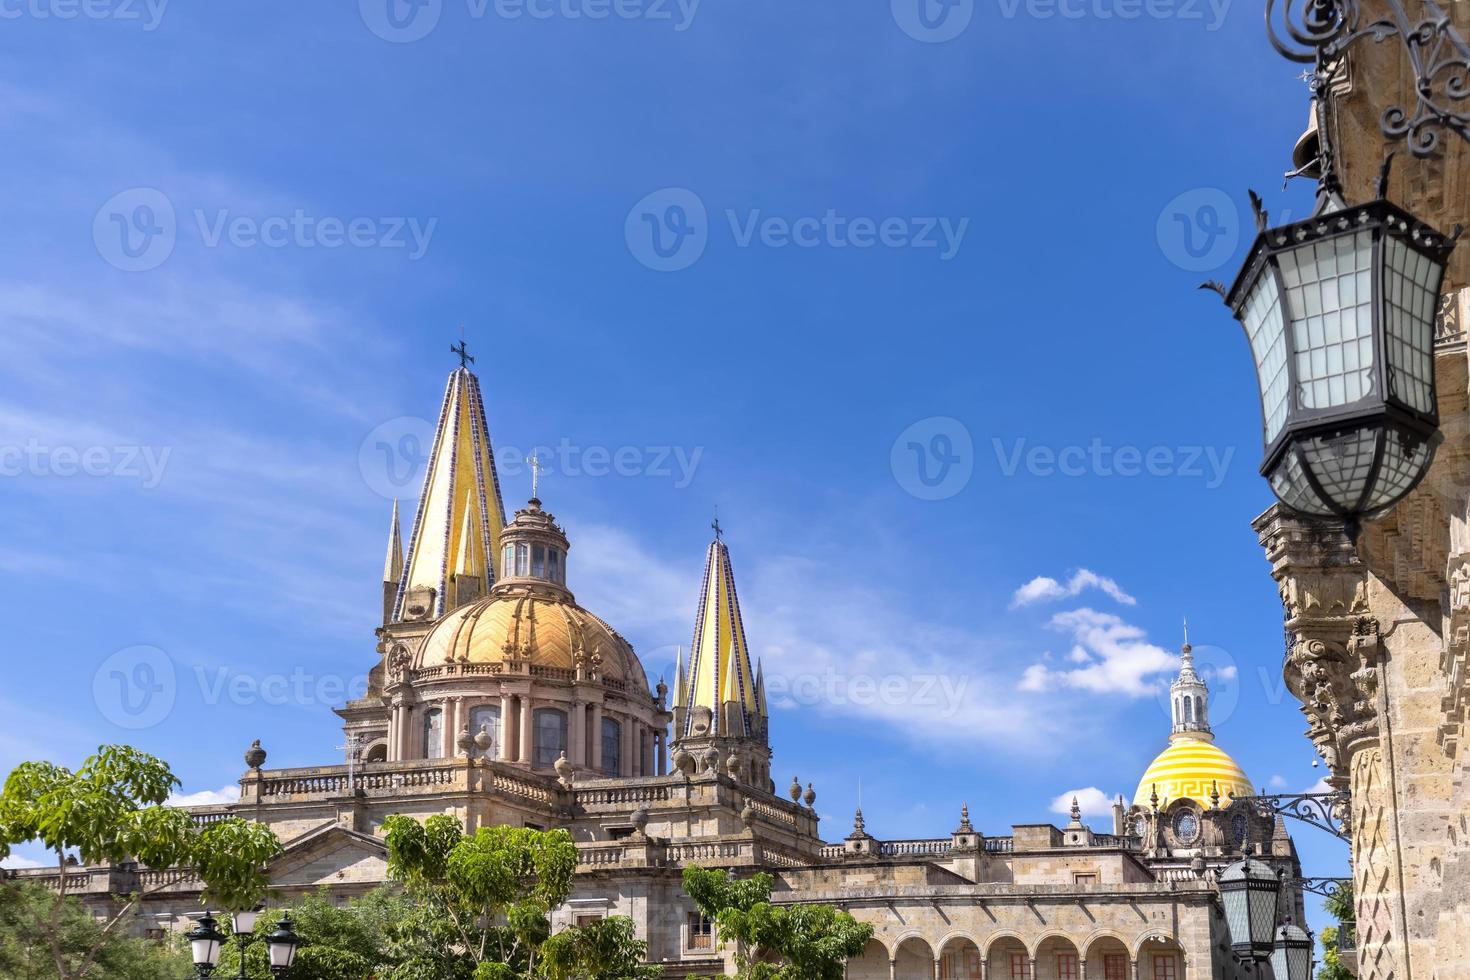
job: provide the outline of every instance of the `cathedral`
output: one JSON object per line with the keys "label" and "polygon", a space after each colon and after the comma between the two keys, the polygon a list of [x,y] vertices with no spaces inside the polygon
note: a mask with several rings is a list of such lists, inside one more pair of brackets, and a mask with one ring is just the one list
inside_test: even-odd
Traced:
{"label": "cathedral", "polygon": [[[672,688],[650,682],[632,645],[571,592],[574,540],[535,496],[506,520],[481,389],[474,373],[463,365],[449,376],[421,492],[405,539],[395,503],[383,575],[382,618],[367,694],[338,708],[349,749],[346,765],[271,770],[260,741],[246,753],[238,803],[193,809],[199,823],[236,815],[268,824],[285,845],[270,871],[274,892],[284,900],[323,888],[345,901],[387,882],[382,823],[390,815],[454,814],[470,832],[485,824],[567,829],[580,851],[573,895],[553,916],[553,929],[611,915],[628,916],[669,978],[726,973],[733,964],[716,931],[683,894],[680,868],[689,864],[776,875],[778,902],[832,904],[875,926],[874,939],[846,968],[852,980],[1218,980],[1248,975],[1231,958],[1216,876],[1230,862],[1251,853],[1284,874],[1283,913],[1303,922],[1299,860],[1280,818],[1263,817],[1246,801],[1252,784],[1210,731],[1208,691],[1186,642],[1171,693],[1172,731],[1130,800],[1118,798],[1106,833],[1086,825],[1074,800],[1068,824],[1020,823],[995,833],[975,827],[958,799],[953,833],[923,840],[876,836],[859,809],[845,838],[828,842],[819,834],[815,786],[774,779],[772,734],[762,665],[750,652],[729,548],[718,530],[708,546],[691,641]],[[124,866],[77,868],[69,888],[99,905],[114,893],[147,892],[138,930],[186,929],[199,910],[201,884],[189,869]],[[43,882],[55,874],[38,869],[13,874]]]}

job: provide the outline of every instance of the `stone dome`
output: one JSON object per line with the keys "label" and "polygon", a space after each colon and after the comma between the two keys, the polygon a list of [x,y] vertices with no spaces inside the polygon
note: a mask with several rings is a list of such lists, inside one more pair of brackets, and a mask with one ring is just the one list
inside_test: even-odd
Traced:
{"label": "stone dome", "polygon": [[597,670],[603,678],[626,683],[631,691],[649,695],[647,677],[632,647],[603,620],[577,605],[566,592],[527,585],[500,585],[487,597],[452,610],[434,626],[423,642],[416,667],[427,668],[449,664],[502,664],[509,660],[524,660],[534,668],[574,672],[579,654],[601,658]]}
{"label": "stone dome", "polygon": [[1253,794],[1252,784],[1233,758],[1207,738],[1189,737],[1176,737],[1166,749],[1157,756],[1144,773],[1133,799],[1134,806],[1149,807],[1156,787],[1160,802],[1191,799],[1205,807],[1209,807],[1212,788],[1218,787],[1221,806],[1227,806],[1231,798]]}

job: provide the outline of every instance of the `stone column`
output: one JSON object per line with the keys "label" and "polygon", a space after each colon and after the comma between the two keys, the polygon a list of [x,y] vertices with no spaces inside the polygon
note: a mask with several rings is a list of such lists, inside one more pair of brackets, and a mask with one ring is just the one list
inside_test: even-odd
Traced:
{"label": "stone column", "polygon": [[1136,959],[1130,959],[1130,967],[1132,980],[1140,980],[1140,962]]}
{"label": "stone column", "polygon": [[941,972],[941,962],[939,956],[936,955],[933,962],[933,980],[940,980]]}
{"label": "stone column", "polygon": [[1036,980],[1037,976],[1037,967],[1038,965],[1037,958],[1033,956],[1028,956],[1028,975],[1031,980]]}
{"label": "stone column", "polygon": [[988,955],[982,954],[980,958],[980,980],[988,980]]}
{"label": "stone column", "polygon": [[1086,980],[1087,976],[1087,967],[1086,960],[1084,959],[1079,950],[1078,961],[1078,976],[1079,980]]}
{"label": "stone column", "polygon": [[498,737],[499,742],[497,756],[502,761],[513,761],[512,746],[514,729],[512,725],[512,698],[507,694],[502,693],[500,697],[500,731]]}
{"label": "stone column", "polygon": [[602,752],[602,704],[598,702],[592,705],[591,716],[591,767],[600,773],[603,767]]}
{"label": "stone column", "polygon": [[896,959],[890,959],[889,964],[889,976],[890,980],[896,980]]}
{"label": "stone column", "polygon": [[580,767],[586,765],[585,754],[585,706],[578,700],[573,700],[569,709],[568,726],[568,746],[567,756],[572,765]]}
{"label": "stone column", "polygon": [[663,775],[667,773],[667,757],[666,734],[664,730],[661,729],[656,731],[655,736],[657,747],[657,758],[656,775]]}
{"label": "stone column", "polygon": [[1328,766],[1328,784],[1350,794],[1350,805],[1334,814],[1350,830],[1361,980],[1402,980],[1407,976],[1404,889],[1393,766],[1384,756],[1392,751],[1391,739],[1380,739],[1380,631],[1368,602],[1369,572],[1339,521],[1303,516],[1276,504],[1254,522],[1278,585],[1285,611],[1287,643],[1283,672],[1288,689],[1300,701],[1309,726],[1307,734]]}
{"label": "stone column", "polygon": [[519,735],[518,754],[520,763],[530,764],[532,760],[533,737],[532,722],[533,715],[530,694],[519,695]]}
{"label": "stone column", "polygon": [[468,721],[463,702],[463,697],[450,698],[445,706],[445,729],[443,739],[442,754],[447,757],[453,758],[457,755],[458,749],[457,744],[461,729]]}

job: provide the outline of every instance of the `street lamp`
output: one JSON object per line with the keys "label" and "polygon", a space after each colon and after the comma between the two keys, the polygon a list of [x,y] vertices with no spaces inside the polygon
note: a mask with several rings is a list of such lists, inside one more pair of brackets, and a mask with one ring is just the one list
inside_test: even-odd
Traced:
{"label": "street lamp", "polygon": [[[1281,883],[1277,874],[1263,862],[1247,858],[1229,865],[1219,876],[1218,882],[1232,949],[1238,959],[1244,962],[1261,963],[1269,959],[1272,953]],[[1287,980],[1279,975],[1276,980]]]}
{"label": "street lamp", "polygon": [[300,939],[294,930],[292,921],[288,912],[283,914],[277,925],[277,929],[266,937],[268,948],[270,968],[273,975],[280,978],[289,971],[294,962]]}
{"label": "street lamp", "polygon": [[1314,940],[1311,933],[1292,922],[1289,916],[1275,932],[1275,947],[1270,956],[1271,965],[1275,980],[1310,980]]}
{"label": "street lamp", "polygon": [[220,958],[221,944],[226,938],[219,930],[215,919],[207,913],[197,921],[196,927],[185,935],[190,942],[194,965],[198,978],[208,978],[217,966]]}
{"label": "street lamp", "polygon": [[231,914],[231,928],[239,948],[239,961],[238,980],[246,980],[247,976],[246,967],[246,949],[253,940],[253,933],[263,907],[258,906],[252,909],[237,911]]}
{"label": "street lamp", "polygon": [[1440,438],[1434,371],[1434,323],[1445,264],[1455,242],[1381,197],[1363,205],[1347,206],[1340,195],[1323,137],[1324,178],[1317,213],[1305,220],[1268,230],[1256,197],[1258,235],[1233,285],[1221,294],[1244,328],[1254,356],[1262,404],[1265,451],[1261,472],[1284,505],[1303,513],[1355,521],[1383,511],[1411,491],[1426,474]]}

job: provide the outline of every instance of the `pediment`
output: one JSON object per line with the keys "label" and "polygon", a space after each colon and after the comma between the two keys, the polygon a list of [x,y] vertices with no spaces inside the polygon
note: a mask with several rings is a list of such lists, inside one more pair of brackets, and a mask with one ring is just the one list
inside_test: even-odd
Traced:
{"label": "pediment", "polygon": [[322,886],[339,886],[345,883],[377,883],[387,880],[387,848],[380,839],[333,824],[327,824],[287,843],[283,852],[268,868],[272,888],[310,889]]}

